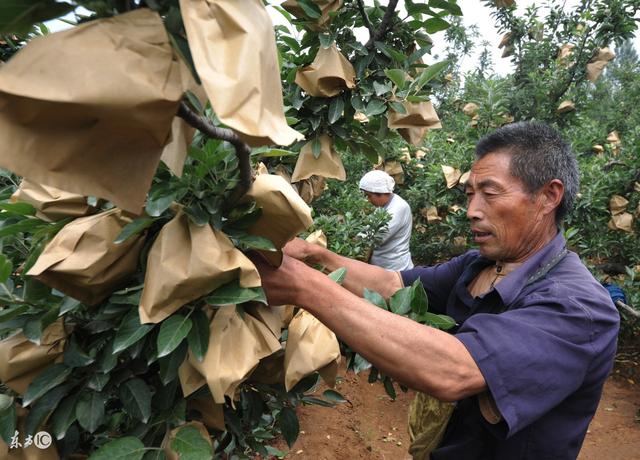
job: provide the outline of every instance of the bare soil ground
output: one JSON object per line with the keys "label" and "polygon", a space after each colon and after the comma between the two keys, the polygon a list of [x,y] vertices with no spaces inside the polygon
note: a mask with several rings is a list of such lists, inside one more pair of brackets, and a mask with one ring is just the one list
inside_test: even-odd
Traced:
{"label": "bare soil ground", "polygon": [[[282,441],[275,447],[289,452],[286,458],[322,460],[368,459],[373,460],[399,460],[412,459],[407,453],[409,438],[407,431],[407,413],[413,394],[399,392],[395,402],[388,397],[380,383],[372,384],[367,383],[367,372],[358,375],[343,372],[342,380],[335,389],[351,402],[332,408],[316,406],[306,406],[299,409],[301,435],[290,450]],[[627,460],[640,458],[640,422],[638,418],[640,407],[640,387],[634,378],[636,374],[626,369],[618,369],[606,383],[603,397],[594,419],[591,424],[578,460]],[[320,387],[316,393],[321,394],[325,387]]]}

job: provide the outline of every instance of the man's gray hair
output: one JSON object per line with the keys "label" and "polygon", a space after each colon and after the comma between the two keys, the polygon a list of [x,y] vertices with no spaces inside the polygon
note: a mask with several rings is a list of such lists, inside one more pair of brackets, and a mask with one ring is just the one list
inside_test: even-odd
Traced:
{"label": "man's gray hair", "polygon": [[519,122],[507,125],[484,137],[479,141],[476,147],[476,157],[479,159],[490,153],[503,152],[511,154],[510,173],[524,183],[530,193],[535,193],[543,186],[552,180],[557,179],[564,184],[564,194],[556,213],[556,223],[560,224],[565,216],[571,211],[579,188],[579,174],[577,162],[568,143],[563,140],[559,133],[548,125],[538,122]]}

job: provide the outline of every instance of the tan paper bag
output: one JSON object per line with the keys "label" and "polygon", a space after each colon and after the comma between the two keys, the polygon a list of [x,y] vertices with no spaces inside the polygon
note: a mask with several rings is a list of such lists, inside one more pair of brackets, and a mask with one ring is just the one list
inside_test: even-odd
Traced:
{"label": "tan paper bag", "polygon": [[56,187],[74,193],[108,199],[121,208],[136,213],[140,212],[164,147],[170,139],[171,124],[186,86],[181,78],[178,61],[173,51],[160,15],[144,8],[110,18],[91,21],[68,30],[36,38],[0,69],[0,137],[3,141],[0,150],[0,166],[40,184]]}
{"label": "tan paper bag", "polygon": [[11,197],[11,202],[24,202],[30,204],[36,208],[36,217],[49,222],[60,220],[69,217],[80,217],[85,216],[94,212],[95,208],[89,205],[85,196],[67,192],[54,187],[39,184],[23,179],[19,187]]}
{"label": "tan paper bag", "polygon": [[633,215],[627,212],[623,212],[615,215],[614,214],[608,224],[608,228],[612,230],[619,230],[624,231],[629,233],[633,233]]}
{"label": "tan paper bag", "polygon": [[495,5],[500,8],[508,7],[513,5],[515,2],[515,0],[494,0]]}
{"label": "tan paper bag", "polygon": [[[339,344],[334,333],[307,311],[300,309],[290,322],[288,329],[288,338],[285,348],[284,366],[285,370],[285,386],[287,391],[294,387],[300,380],[316,371],[323,369],[323,378],[327,376],[327,384],[333,385],[338,366],[341,358]],[[333,374],[333,381],[330,379]]]}
{"label": "tan paper bag", "polygon": [[462,110],[465,115],[472,117],[478,113],[479,107],[478,105],[472,102],[465,104]]}
{"label": "tan paper bag", "polygon": [[[331,18],[330,13],[337,11],[343,6],[343,0],[311,0],[321,11],[321,16],[316,19],[310,19],[311,24],[309,26],[310,29],[316,31],[323,29],[329,23]],[[298,0],[286,0],[280,6],[297,18],[303,19],[307,19],[308,17],[305,13],[303,8],[299,6]]]}
{"label": "tan paper bag", "polygon": [[442,127],[437,114],[434,109],[432,104],[429,100],[428,102],[413,103],[405,102],[403,104],[407,113],[403,114],[390,109],[388,116],[388,124],[389,128],[397,129],[399,134],[408,142],[415,146],[419,146],[427,132],[432,129],[438,129]]}
{"label": "tan paper bag", "polygon": [[281,164],[278,164],[275,169],[274,174],[279,176],[285,179],[287,183],[291,183],[291,175],[285,166]]}
{"label": "tan paper bag", "polygon": [[187,408],[189,411],[194,410],[200,413],[204,425],[208,428],[223,431],[225,430],[225,421],[223,408],[225,404],[216,404],[211,397],[201,397],[203,398],[187,399]]}
{"label": "tan paper bag", "polygon": [[606,66],[607,66],[608,62],[615,58],[615,53],[608,48],[601,48],[596,56],[590,60],[586,67],[587,75],[588,80],[594,83],[596,82]]}
{"label": "tan paper bag", "polygon": [[192,394],[206,384],[206,380],[194,366],[190,363],[189,359],[185,359],[178,369],[178,376],[183,394],[186,397]]}
{"label": "tan paper bag", "polygon": [[22,332],[18,332],[0,341],[0,381],[18,394],[23,394],[31,382],[43,371],[61,358],[66,344],[67,335],[64,328],[62,319],[59,319],[44,330],[41,339],[41,344],[37,345],[27,339]]}
{"label": "tan paper bag", "polygon": [[619,195],[613,195],[610,199],[609,208],[612,215],[618,215],[623,213],[626,209],[629,203],[627,199]]}
{"label": "tan paper bag", "polygon": [[262,214],[258,221],[248,229],[248,233],[268,238],[276,246],[277,252],[261,251],[269,263],[276,266],[280,265],[282,261],[282,255],[281,248],[298,234],[311,226],[313,222],[310,209],[289,183],[279,176],[267,174],[257,176],[251,188],[246,194],[247,198],[255,200],[262,209]]}
{"label": "tan paper bag", "polygon": [[[60,458],[53,438],[49,433],[51,444],[47,447],[43,449],[35,445],[35,437],[38,431],[32,437],[30,445],[25,448],[26,440],[26,431],[25,424],[29,411],[18,404],[15,404],[17,417],[16,429],[18,432],[18,441],[21,446],[12,448],[8,445],[0,437],[0,459],[5,460],[59,460]],[[43,443],[47,438],[40,435],[39,442]],[[47,432],[45,427],[43,431]]]}
{"label": "tan paper bag", "polygon": [[397,161],[388,161],[384,162],[382,169],[390,175],[394,180],[396,185],[403,185],[405,177],[403,168],[401,164]]}
{"label": "tan paper bag", "polygon": [[245,142],[252,146],[273,144],[288,145],[304,137],[288,126],[284,114],[282,90],[273,24],[261,0],[180,0],[180,6],[189,43],[196,69],[215,112],[220,121],[236,131]]}
{"label": "tan paper bag", "polygon": [[446,185],[448,189],[455,187],[459,182],[462,176],[462,174],[460,170],[456,168],[449,166],[445,165],[441,165],[441,168],[446,181]]}
{"label": "tan paper bag", "polygon": [[436,206],[430,206],[425,208],[421,209],[420,213],[429,223],[434,222],[439,222],[443,219],[438,215],[438,211]]}
{"label": "tan paper bag", "polygon": [[282,349],[277,352],[266,357],[260,360],[259,364],[251,374],[248,380],[250,382],[256,382],[271,385],[276,384],[280,384],[284,385],[284,349]]}
{"label": "tan paper bag", "polygon": [[621,142],[619,135],[617,131],[613,131],[608,134],[606,141],[611,145],[613,153],[617,155],[620,152]]}
{"label": "tan paper bag", "polygon": [[318,97],[332,97],[337,95],[346,89],[350,89],[355,87],[355,70],[351,64],[338,50],[334,43],[328,48],[320,47],[312,64],[297,71],[295,81],[305,92],[311,96]]}
{"label": "tan paper bag", "polygon": [[251,302],[243,305],[245,312],[262,322],[264,325],[268,327],[275,337],[280,338],[282,329],[286,326],[283,322],[283,319],[280,311],[275,311],[276,308],[281,309],[285,307],[270,307],[258,302]]}
{"label": "tan paper bag", "polygon": [[325,178],[320,176],[313,175],[309,178],[301,181],[294,184],[297,188],[298,193],[307,204],[312,203],[316,199],[320,197],[326,189],[327,187]]}
{"label": "tan paper bag", "polygon": [[557,58],[560,63],[562,66],[566,66],[569,62],[569,58],[573,55],[573,50],[576,46],[573,44],[564,44],[560,49]]}
{"label": "tan paper bag", "polygon": [[219,307],[212,320],[210,326],[211,333],[207,352],[203,361],[199,362],[193,355],[189,354],[189,361],[205,378],[215,402],[223,405],[226,396],[233,398],[237,387],[248,378],[261,359],[274,353],[282,348],[277,337],[270,331],[268,327],[252,316],[246,313],[241,316],[234,305]]}
{"label": "tan paper bag", "polygon": [[320,153],[317,160],[313,154],[312,141],[303,146],[297,161],[291,180],[293,182],[297,182],[315,175],[327,178],[334,178],[342,181],[346,180],[346,172],[339,155],[333,148],[333,143],[330,136],[324,134],[320,136]]}
{"label": "tan paper bag", "polygon": [[66,225],[50,242],[27,274],[56,289],[89,305],[94,305],[102,301],[125,282],[137,270],[139,254],[144,243],[144,235],[140,234],[130,238],[119,245],[113,242],[125,226],[133,219],[117,208],[95,215],[79,218]]}
{"label": "tan paper bag", "polygon": [[195,421],[191,421],[179,426],[170,431],[168,430],[161,444],[161,446],[166,456],[166,460],[180,460],[180,454],[173,450],[171,446],[178,432],[183,428],[190,426],[196,428],[211,447],[212,451],[211,454],[213,459],[213,446],[210,435],[206,428],[202,423]]}
{"label": "tan paper bag", "polygon": [[561,114],[570,112],[575,110],[575,104],[570,100],[565,100],[560,103],[556,110],[556,113]]}
{"label": "tan paper bag", "polygon": [[234,279],[238,279],[241,287],[257,287],[261,285],[260,277],[254,265],[242,252],[235,248],[230,239],[222,232],[214,229],[209,225],[199,226],[193,222],[182,211],[178,211],[175,217],[162,228],[151,248],[147,261],[147,269],[139,309],[141,323],[159,323],[187,303],[211,292]]}

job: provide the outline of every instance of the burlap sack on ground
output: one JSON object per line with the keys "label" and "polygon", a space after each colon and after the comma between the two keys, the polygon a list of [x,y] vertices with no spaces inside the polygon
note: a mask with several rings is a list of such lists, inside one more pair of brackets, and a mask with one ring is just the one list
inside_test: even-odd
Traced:
{"label": "burlap sack on ground", "polygon": [[330,136],[324,134],[320,136],[320,143],[321,147],[319,157],[315,158],[312,147],[313,142],[309,142],[303,146],[299,155],[291,180],[293,182],[297,182],[309,178],[313,175],[321,176],[327,178],[334,178],[342,181],[346,180],[346,173],[339,154],[333,148],[333,143]]}
{"label": "burlap sack on ground", "polygon": [[249,314],[240,315],[236,310],[236,306],[230,305],[218,308],[210,324],[210,336],[207,353],[201,363],[190,353],[189,362],[205,379],[216,403],[223,404],[226,396],[233,398],[236,388],[248,377],[258,364],[260,360],[280,350],[281,346],[279,341],[267,326]]}
{"label": "burlap sack on ground", "polygon": [[211,447],[211,458],[213,458],[213,446],[210,435],[207,430],[207,429],[202,423],[195,421],[189,421],[169,431],[168,429],[161,444],[161,446],[166,456],[166,460],[180,460],[181,455],[172,449],[172,444],[178,432],[182,429],[190,426],[196,428]]}
{"label": "burlap sack on ground", "polygon": [[77,194],[108,199],[121,208],[136,213],[140,212],[164,147],[170,139],[171,124],[186,86],[181,78],[178,61],[172,49],[161,18],[157,13],[145,8],[110,18],[95,20],[67,30],[34,39],[0,69],[0,138],[4,141],[0,150],[0,166],[37,183],[60,188]]}
{"label": "burlap sack on ground", "polygon": [[602,48],[598,51],[597,55],[590,60],[586,67],[587,77],[588,80],[594,83],[598,80],[604,69],[608,64],[608,62],[615,58],[615,53],[608,48]]}
{"label": "burlap sack on ground", "polygon": [[209,225],[199,226],[190,220],[180,209],[173,219],[162,228],[151,248],[147,262],[147,269],[139,309],[141,323],[159,323],[187,303],[211,292],[234,279],[238,279],[241,287],[257,287],[261,285],[260,277],[254,265],[242,252],[235,248],[230,239],[222,232],[214,229]]}
{"label": "burlap sack on ground", "polygon": [[31,382],[43,371],[61,358],[66,344],[67,335],[64,329],[62,319],[59,319],[44,330],[41,339],[41,344],[37,345],[27,339],[22,332],[18,332],[0,341],[0,381],[18,394],[23,394]]}
{"label": "burlap sack on ground", "polygon": [[288,145],[304,137],[288,126],[284,114],[282,91],[273,24],[261,0],[180,0],[182,15],[196,69],[215,112],[220,121],[235,130],[242,139],[251,146],[274,144]]}
{"label": "burlap sack on ground", "polygon": [[355,87],[355,70],[351,64],[338,50],[334,43],[328,48],[320,47],[312,64],[297,71],[295,81],[308,95],[316,97],[332,97],[337,95],[346,89],[350,89]]}
{"label": "burlap sack on ground", "polygon": [[278,251],[261,251],[269,263],[278,267],[282,261],[282,247],[299,233],[311,226],[313,222],[310,209],[289,183],[280,176],[268,174],[262,174],[257,176],[251,188],[246,194],[247,198],[255,200],[262,209],[262,214],[258,221],[248,229],[248,233],[268,238],[275,246]]}
{"label": "burlap sack on ground", "polygon": [[107,211],[91,216],[78,218],[65,226],[46,247],[34,265],[27,274],[56,289],[88,305],[95,305],[106,298],[132,275],[137,268],[139,255],[144,242],[144,234],[139,234],[130,238],[121,244],[115,244],[114,240],[133,219],[117,207]]}
{"label": "burlap sack on ground", "polygon": [[455,406],[455,403],[446,403],[426,394],[417,391],[409,409],[408,428],[411,444],[409,448],[409,452],[412,456],[414,460],[428,460],[430,456],[430,452],[436,448],[442,439],[448,422]]}
{"label": "burlap sack on ground", "polygon": [[39,184],[23,179],[19,187],[11,197],[11,202],[24,202],[32,205],[36,210],[36,217],[49,222],[60,220],[69,217],[81,217],[93,213],[95,208],[87,204],[87,197],[73,193],[67,192],[54,187]]}
{"label": "burlap sack on ground", "polygon": [[297,18],[303,19],[307,19],[312,23],[308,25],[310,29],[316,31],[320,30],[330,22],[331,17],[329,13],[337,11],[343,6],[343,0],[310,0],[321,10],[321,15],[319,18],[315,19],[308,18],[303,9],[299,4],[297,0],[286,0],[280,6]]}
{"label": "burlap sack on ground", "polygon": [[408,142],[415,146],[419,146],[427,132],[432,129],[440,129],[442,126],[438,116],[433,107],[432,103],[430,101],[417,103],[404,102],[403,105],[407,112],[403,114],[393,110],[389,110],[388,121],[389,128],[397,129],[399,134]]}
{"label": "burlap sack on ground", "polygon": [[[60,460],[54,440],[47,449],[42,449],[35,445],[32,438],[32,443],[28,447],[24,447],[25,443],[26,433],[25,424],[29,411],[18,404],[15,404],[17,417],[16,429],[19,434],[18,439],[22,447],[16,448],[12,448],[8,445],[0,437],[0,459],[5,460]],[[44,431],[47,431],[45,426]]]}

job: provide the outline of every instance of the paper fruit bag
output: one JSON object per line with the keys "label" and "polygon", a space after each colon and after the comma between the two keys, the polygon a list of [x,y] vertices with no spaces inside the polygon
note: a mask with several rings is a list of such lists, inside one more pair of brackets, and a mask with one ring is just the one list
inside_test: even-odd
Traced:
{"label": "paper fruit bag", "polygon": [[206,380],[215,402],[222,405],[225,401],[225,395],[233,399],[236,388],[247,378],[258,364],[260,360],[282,349],[279,340],[267,326],[249,314],[240,315],[233,304],[218,308],[210,324],[211,332],[207,352],[201,363],[190,353],[189,362]]}
{"label": "paper fruit bag", "polygon": [[96,215],[79,218],[66,225],[49,243],[27,274],[52,287],[88,305],[94,305],[102,301],[123,284],[137,269],[139,255],[144,242],[144,234],[138,234],[119,244],[113,242],[125,226],[133,219],[117,207]]}
{"label": "paper fruit bag", "polygon": [[433,107],[432,103],[430,101],[416,103],[404,102],[403,105],[407,113],[403,114],[393,110],[389,110],[388,121],[389,128],[397,129],[399,134],[408,142],[415,146],[419,146],[428,130],[435,129],[440,129],[442,126],[438,116]]}
{"label": "paper fruit bag", "polygon": [[298,193],[305,202],[305,203],[309,204],[321,196],[326,188],[326,182],[325,178],[320,176],[313,175],[309,178],[296,183],[295,185],[297,188]]}
{"label": "paper fruit bag", "polygon": [[334,178],[342,181],[346,180],[346,173],[340,157],[338,153],[333,148],[332,140],[330,136],[324,134],[320,136],[320,152],[318,158],[314,156],[312,147],[313,141],[304,145],[298,158],[291,180],[293,182],[297,182],[309,178],[313,175],[329,178]]}
{"label": "paper fruit bag", "polygon": [[252,146],[275,144],[288,145],[304,137],[288,126],[284,113],[281,83],[273,24],[261,0],[180,0],[180,6],[189,43],[196,69],[215,112],[220,121],[236,131],[245,142]]}
{"label": "paper fruit bag", "polygon": [[0,166],[39,184],[51,186],[82,195],[108,199],[121,208],[134,213],[140,212],[164,147],[170,139],[171,124],[186,86],[181,77],[178,60],[172,48],[160,15],[146,8],[109,18],[94,20],[68,30],[39,37],[31,41],[0,69],[0,139]]}
{"label": "paper fruit bag", "polygon": [[338,50],[334,43],[328,48],[320,47],[312,64],[299,70],[296,75],[295,81],[308,95],[316,97],[332,97],[337,95],[346,89],[350,89],[355,87],[355,70],[351,64]]}
{"label": "paper fruit bag", "polygon": [[262,209],[262,214],[258,221],[248,229],[248,233],[268,238],[276,246],[277,252],[261,251],[269,263],[278,267],[282,261],[282,247],[299,233],[311,226],[313,222],[310,209],[289,183],[280,176],[268,174],[262,174],[257,176],[251,188],[245,195],[249,198],[254,199]]}
{"label": "paper fruit bag", "polygon": [[253,264],[242,252],[235,248],[230,239],[222,232],[214,229],[209,225],[199,226],[193,222],[182,211],[178,211],[175,217],[162,228],[149,252],[145,281],[139,308],[141,323],[158,323],[172,314],[185,304],[202,296],[229,282],[239,278],[240,287],[257,287],[261,285],[259,274]]}
{"label": "paper fruit bag", "polygon": [[19,394],[23,394],[31,382],[43,371],[61,358],[66,344],[67,335],[64,329],[62,318],[44,329],[41,339],[41,344],[37,345],[26,338],[22,332],[18,332],[0,341],[0,381]]}
{"label": "paper fruit bag", "polygon": [[587,77],[588,80],[594,83],[596,82],[606,66],[609,64],[607,63],[616,57],[615,53],[608,48],[603,48],[598,51],[596,56],[590,60],[586,67]]}
{"label": "paper fruit bag", "polygon": [[64,191],[54,187],[39,184],[23,179],[19,187],[11,197],[11,202],[24,202],[30,204],[36,208],[36,217],[49,222],[60,220],[69,217],[81,217],[93,213],[95,208],[87,204],[87,197],[77,194]]}

